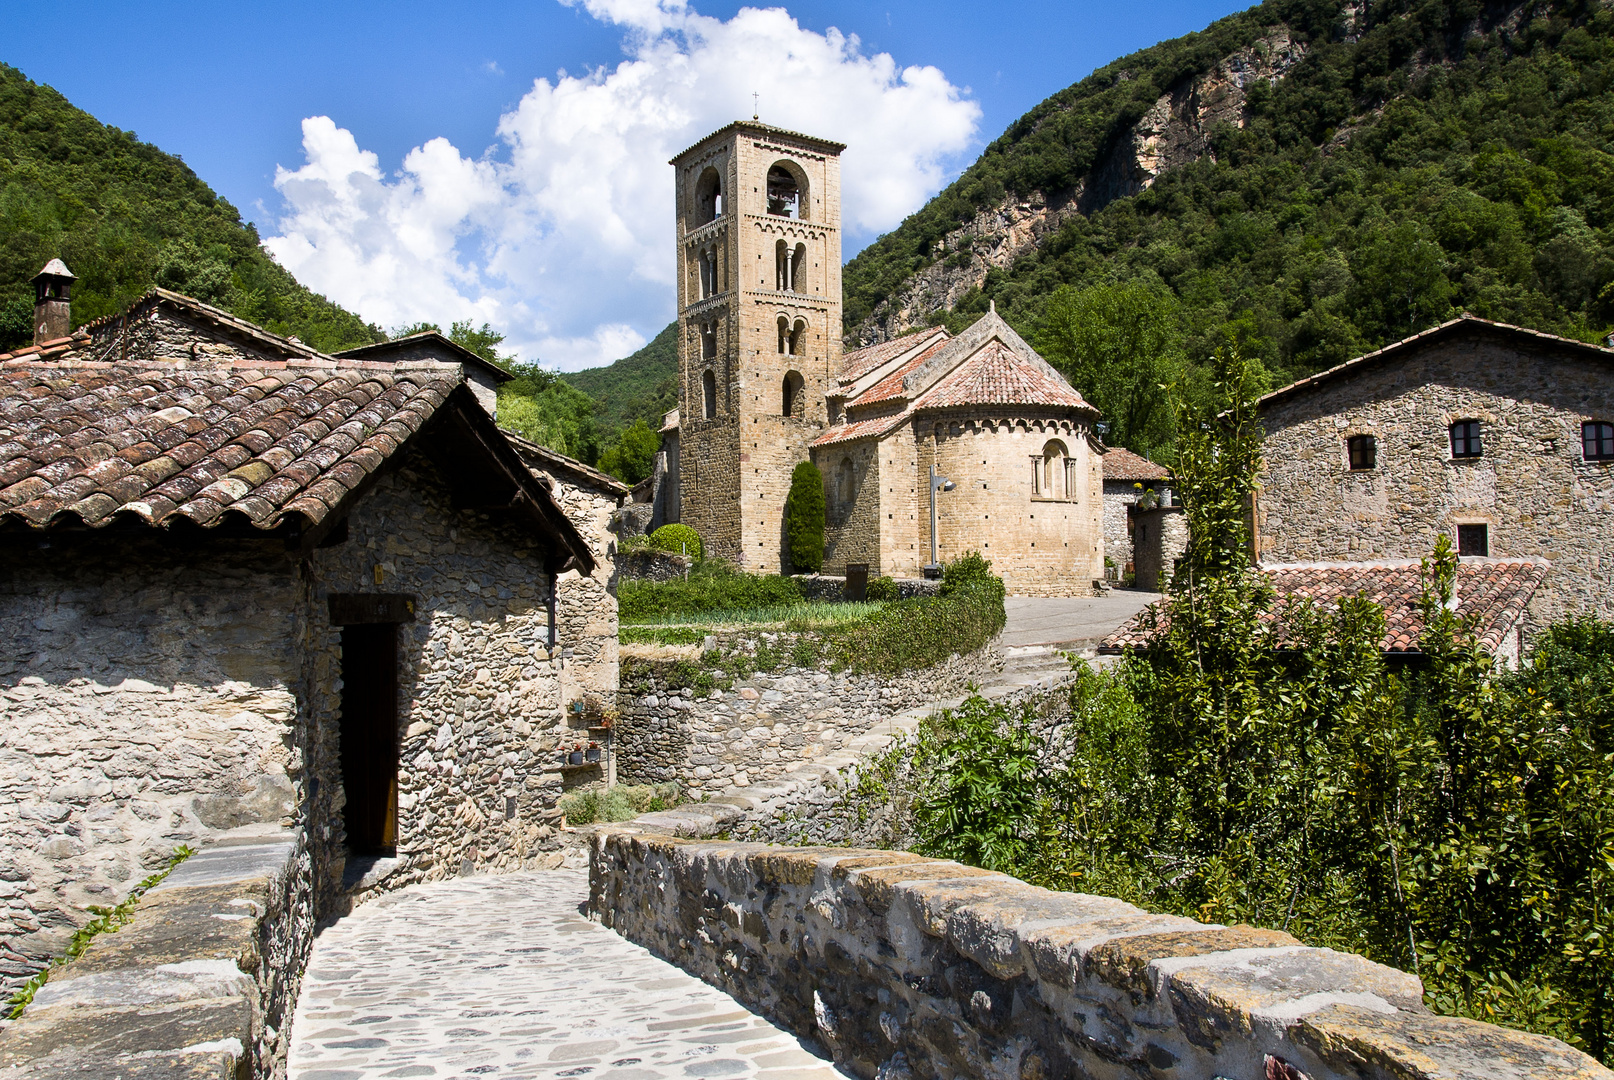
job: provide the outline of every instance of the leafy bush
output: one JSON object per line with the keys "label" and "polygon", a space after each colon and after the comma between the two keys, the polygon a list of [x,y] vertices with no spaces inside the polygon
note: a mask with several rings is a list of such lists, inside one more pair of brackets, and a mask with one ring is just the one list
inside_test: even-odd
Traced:
{"label": "leafy bush", "polygon": [[795,466],[785,506],[786,549],[791,568],[798,573],[817,573],[822,569],[825,543],[825,503],[823,477],[816,465],[810,462],[801,462]]}
{"label": "leafy bush", "polygon": [[895,580],[887,576],[881,576],[868,581],[865,596],[868,601],[893,601],[899,599],[900,593],[899,588]]}
{"label": "leafy bush", "polygon": [[660,527],[650,534],[650,545],[659,550],[687,555],[697,560],[703,559],[704,553],[703,544],[698,534],[692,527],[681,524],[668,524]]}
{"label": "leafy bush", "polygon": [[557,804],[571,826],[597,822],[616,822],[629,820],[642,814],[672,808],[682,801],[681,789],[677,781],[654,785],[619,785],[610,788],[575,791],[562,796]]}
{"label": "leafy bush", "polygon": [[953,655],[968,653],[982,647],[1001,632],[1006,621],[1003,582],[990,573],[990,562],[971,552],[944,568],[942,595],[889,602],[865,620],[828,632],[830,656],[835,663],[853,671],[895,673],[934,666]]}

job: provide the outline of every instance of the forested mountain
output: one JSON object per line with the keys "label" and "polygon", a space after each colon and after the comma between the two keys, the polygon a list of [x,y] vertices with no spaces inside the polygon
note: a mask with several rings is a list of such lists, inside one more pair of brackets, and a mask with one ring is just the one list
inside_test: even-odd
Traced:
{"label": "forested mountain", "polygon": [[177,158],[81,111],[50,87],[33,83],[18,70],[0,62],[0,350],[32,340],[33,289],[29,282],[50,258],[61,257],[77,277],[72,301],[76,324],[117,311],[156,284],[217,305],[280,334],[294,334],[318,349],[330,351],[384,339],[379,329],[299,284],[260,248],[256,230]]}
{"label": "forested mountain", "polygon": [[563,381],[591,396],[597,403],[596,421],[603,432],[610,433],[631,425],[636,420],[642,420],[653,429],[659,429],[664,414],[677,406],[678,365],[676,327],[674,322],[665,328],[640,350],[609,365],[561,375]]}
{"label": "forested mountain", "polygon": [[1063,287],[1091,291],[1124,283],[1155,296],[1178,324],[1186,355],[1203,356],[1231,320],[1279,378],[1331,365],[1463,311],[1590,340],[1614,323],[1614,10],[1600,2],[1483,3],[1478,0],[1271,0],[1205,29],[1122,58],[1040,104],[1009,128],[953,185],[847,265],[844,276],[847,344],[870,343],[927,323],[965,324],[991,301],[1033,339],[1048,343],[1050,299]]}

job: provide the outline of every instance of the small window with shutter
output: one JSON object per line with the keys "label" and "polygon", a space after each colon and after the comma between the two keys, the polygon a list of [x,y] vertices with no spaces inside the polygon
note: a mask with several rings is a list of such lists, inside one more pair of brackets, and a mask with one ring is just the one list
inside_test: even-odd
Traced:
{"label": "small window with shutter", "polygon": [[1361,434],[1348,437],[1347,442],[1349,467],[1351,471],[1367,471],[1376,469],[1376,437],[1369,434]]}

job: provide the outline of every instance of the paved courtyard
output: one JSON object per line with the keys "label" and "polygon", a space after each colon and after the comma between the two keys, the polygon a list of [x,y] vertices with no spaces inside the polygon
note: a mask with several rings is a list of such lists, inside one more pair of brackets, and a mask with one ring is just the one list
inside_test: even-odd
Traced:
{"label": "paved courtyard", "polygon": [[1002,639],[1002,645],[1013,647],[1044,644],[1095,644],[1148,604],[1160,599],[1160,593],[1117,589],[1104,597],[1062,598],[1007,597],[1005,605],[1008,620]]}
{"label": "paved courtyard", "polygon": [[579,914],[588,892],[586,872],[559,870],[461,879],[408,888],[365,905],[318,936],[291,1029],[290,1080],[366,1080],[383,1077],[481,1078],[582,1077],[618,1080],[753,1078],[760,1080],[835,1080],[845,1075],[803,1048],[794,1036],[749,1011],[729,997]]}

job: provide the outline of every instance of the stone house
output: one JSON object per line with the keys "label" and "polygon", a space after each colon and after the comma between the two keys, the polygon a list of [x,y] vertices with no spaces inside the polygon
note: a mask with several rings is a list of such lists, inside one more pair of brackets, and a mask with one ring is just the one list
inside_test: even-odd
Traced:
{"label": "stone house", "polygon": [[[932,561],[945,562],[969,550],[981,550],[1015,595],[1089,595],[1103,574],[1102,450],[1090,432],[1098,413],[992,310],[955,338],[938,328],[847,354],[828,404],[833,421],[812,444],[812,458],[825,476],[827,515],[825,569],[837,573],[850,562],[868,562],[871,573],[917,577]],[[930,490],[936,476],[934,552]]]}
{"label": "stone house", "polygon": [[1255,509],[1255,542],[1261,563],[1416,560],[1430,553],[1439,534],[1448,535],[1465,559],[1543,560],[1552,567],[1531,601],[1532,628],[1574,612],[1614,618],[1614,350],[1465,316],[1270,393],[1258,406],[1267,435]]}
{"label": "stone house", "polygon": [[1123,447],[1105,447],[1101,461],[1103,473],[1104,547],[1107,568],[1113,568],[1118,574],[1130,571],[1134,560],[1134,508],[1147,492],[1154,491],[1153,503],[1163,499],[1169,503],[1171,471]]}
{"label": "stone house", "polygon": [[0,984],[14,986],[61,949],[87,904],[113,902],[179,844],[285,825],[300,829],[321,905],[336,905],[350,856],[384,857],[369,879],[391,872],[389,884],[530,864],[550,845],[562,783],[557,746],[585,735],[567,724],[567,651],[577,656],[600,625],[559,616],[566,575],[598,573],[596,556],[550,490],[479,404],[460,367],[429,360],[383,363],[330,358],[197,303],[159,293],[112,320],[0,357],[0,629],[7,643],[0,670]]}

